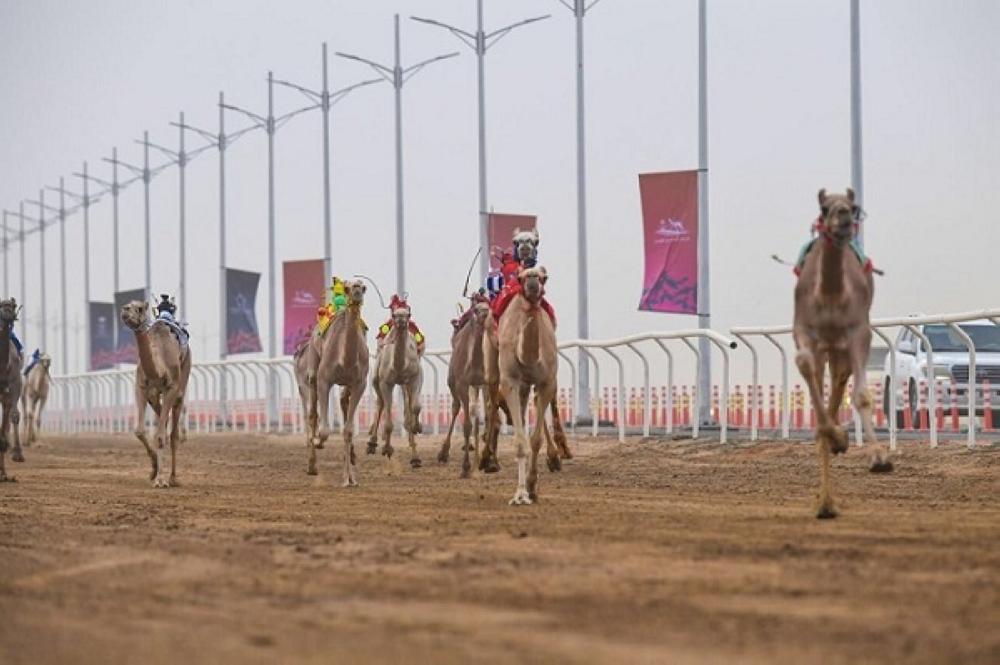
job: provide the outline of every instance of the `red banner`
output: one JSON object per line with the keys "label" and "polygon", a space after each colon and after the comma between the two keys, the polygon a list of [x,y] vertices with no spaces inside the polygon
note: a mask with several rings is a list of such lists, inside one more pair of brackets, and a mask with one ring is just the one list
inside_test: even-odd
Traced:
{"label": "red banner", "polygon": [[665,173],[641,174],[639,178],[644,230],[645,262],[644,284],[639,306],[640,310],[669,313],[697,314],[698,252],[698,193],[697,170]]}
{"label": "red banner", "polygon": [[537,222],[537,217],[533,215],[518,215],[489,213],[488,218],[488,240],[492,266],[498,268],[499,264],[493,256],[496,247],[503,251],[512,251],[512,239],[516,228],[524,231],[536,228]]}
{"label": "red banner", "polygon": [[323,259],[316,260],[290,261],[283,262],[284,296],[284,325],[283,348],[285,354],[292,354],[299,343],[310,336],[315,324],[317,308],[325,302],[325,287],[326,279]]}

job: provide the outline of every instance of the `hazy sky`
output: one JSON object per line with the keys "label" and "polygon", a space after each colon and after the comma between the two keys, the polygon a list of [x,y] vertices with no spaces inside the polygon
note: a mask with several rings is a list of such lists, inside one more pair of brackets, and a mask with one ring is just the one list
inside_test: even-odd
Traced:
{"label": "hazy sky", "polygon": [[[121,159],[140,164],[142,130],[160,144],[175,145],[177,131],[168,125],[183,109],[191,123],[215,130],[219,90],[233,103],[265,112],[267,72],[310,86],[320,85],[320,44],[390,63],[393,13],[402,14],[404,63],[459,49],[462,57],[428,67],[404,89],[405,198],[408,282],[416,319],[425,327],[432,348],[447,346],[451,317],[478,240],[475,55],[449,34],[405,19],[415,13],[474,29],[474,0],[150,1],[0,0],[0,146],[0,206],[11,209],[67,176],[88,160],[93,173],[110,180],[110,166],[100,161],[117,145]],[[871,0],[862,3],[862,58],[867,248],[887,276],[877,279],[876,316],[995,307],[996,247],[1000,245],[1000,45],[1000,4],[991,0]],[[849,184],[849,0],[709,0],[710,247],[713,328],[788,322],[794,277],[768,258],[774,252],[792,259],[809,232],[819,187],[840,190]],[[695,327],[695,318],[637,312],[643,266],[637,173],[694,168],[697,156],[697,0],[603,0],[588,15],[586,27],[591,334],[599,339],[647,330]],[[573,16],[555,0],[486,0],[487,29],[548,12],[553,18],[517,31],[497,44],[486,59],[489,205],[499,212],[538,213],[550,295],[561,317],[560,338],[576,337],[575,89]],[[334,109],[332,137],[335,273],[369,273],[388,291],[394,283],[394,184],[392,91],[382,84],[357,91]],[[322,238],[320,115],[297,117],[276,136],[278,260],[319,257]],[[186,309],[199,358],[215,357],[217,342],[218,153],[209,150],[188,168],[189,298]],[[260,132],[248,135],[228,152],[229,266],[264,272],[258,304],[260,328],[266,334],[266,141]],[[153,287],[157,292],[177,289],[177,169],[169,169],[152,184]],[[138,183],[122,194],[122,288],[141,287],[143,279],[142,190]],[[110,199],[92,208],[92,296],[99,301],[112,298]],[[84,323],[80,214],[67,221],[70,326]],[[58,232],[47,233],[49,324],[58,321]],[[338,88],[372,75],[361,65],[331,57],[331,84]],[[38,321],[36,235],[28,243],[28,316]],[[301,96],[279,88],[275,101],[279,113],[302,106]],[[70,370],[81,369],[82,336],[75,327]],[[16,247],[10,258],[11,290],[18,294]],[[58,329],[50,326],[48,347],[57,351]],[[37,344],[37,327],[28,325],[28,345]],[[382,314],[370,303],[366,317],[376,321]],[[233,114],[228,127],[244,126]]]}

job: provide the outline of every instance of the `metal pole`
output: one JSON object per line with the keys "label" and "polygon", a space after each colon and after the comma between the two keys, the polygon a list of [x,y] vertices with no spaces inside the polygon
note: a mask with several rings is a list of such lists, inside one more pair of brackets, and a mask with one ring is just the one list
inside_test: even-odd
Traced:
{"label": "metal pole", "polygon": [[[113,245],[114,265],[113,272],[114,276],[113,283],[114,292],[116,293],[120,290],[119,249],[119,210],[118,199],[120,191],[118,176],[118,168],[117,147],[112,149],[112,187],[113,209]],[[115,331],[115,341],[117,350],[117,333],[118,325],[112,326]]]}
{"label": "metal pole", "polygon": [[25,227],[24,202],[19,202],[19,227],[20,249],[20,294],[22,306],[26,303],[26,270],[25,247]]}
{"label": "metal pole", "polygon": [[[226,261],[226,231],[225,156],[226,147],[224,93],[219,91],[219,129],[218,140],[219,162],[219,287],[219,329],[220,333],[219,344],[219,360],[225,360],[227,356],[228,333],[227,328],[227,284]],[[220,368],[220,405],[222,420],[222,428],[225,429],[227,421],[227,374],[226,369],[223,364]]]}
{"label": "metal pole", "polygon": [[182,110],[179,114],[180,125],[179,131],[179,151],[177,155],[177,160],[179,171],[179,303],[179,310],[186,308],[186,194],[185,188],[186,180],[186,169],[187,157],[185,150],[184,114]]}
{"label": "metal pole", "polygon": [[[855,196],[856,205],[863,208],[864,193],[863,178],[862,147],[861,83],[860,64],[860,33],[859,0],[851,0],[850,9],[850,36],[851,58],[850,62],[851,96],[851,181]],[[858,242],[863,246],[864,238],[862,225],[858,233]]]}
{"label": "metal pole", "polygon": [[45,275],[45,235],[44,231],[45,225],[45,215],[44,188],[39,193],[39,214],[40,262],[39,268],[40,280],[41,310],[41,349],[47,352],[47,325]]}
{"label": "metal pole", "polygon": [[478,139],[479,201],[479,219],[480,223],[479,236],[480,246],[483,250],[480,254],[480,285],[485,284],[489,268],[490,256],[493,248],[488,247],[488,200],[486,163],[485,66],[486,40],[484,29],[483,0],[477,0],[477,30],[475,36],[475,47],[477,58]]}
{"label": "metal pole", "polygon": [[333,260],[331,208],[330,173],[330,142],[329,119],[331,104],[328,81],[328,57],[327,44],[325,41],[322,45],[322,86],[321,103],[323,134],[323,186],[324,224],[324,253],[325,279],[329,279],[332,272],[332,264]]}
{"label": "metal pole", "polygon": [[149,152],[148,131],[144,131],[144,160],[143,164],[142,177],[144,185],[144,213],[145,235],[145,290],[147,299],[152,296],[151,281],[151,250],[150,227],[150,188],[151,176],[149,166]]}
{"label": "metal pole", "polygon": [[[274,178],[274,135],[276,130],[273,109],[273,73],[268,71],[268,110],[267,121],[268,149],[268,273],[269,309],[268,358],[276,358],[276,321],[277,315],[276,304],[275,255],[275,201]],[[277,388],[276,377],[273,368],[269,368],[269,387],[268,412],[269,422],[273,422],[277,416]]]}
{"label": "metal pole", "polygon": [[[710,301],[708,191],[708,132],[707,99],[707,27],[706,0],[699,0],[699,73],[698,96],[699,118],[698,199],[698,244],[699,262],[697,294],[699,328],[707,329],[711,328]],[[699,337],[699,350],[701,358],[698,374],[698,390],[700,395],[698,417],[702,423],[709,423],[711,415],[711,402],[709,398],[711,387],[711,356],[708,338]],[[720,405],[720,411],[726,409],[728,405]]]}
{"label": "metal pole", "polygon": [[3,281],[3,297],[5,298],[9,297],[9,267],[8,244],[8,231],[7,227],[8,213],[5,209],[3,212],[3,248],[4,258]]}
{"label": "metal pole", "polygon": [[401,65],[399,16],[397,13],[394,17],[394,66],[393,73],[395,93],[395,138],[396,160],[396,292],[401,295],[405,292],[404,222],[403,201],[402,105],[402,96],[403,74]]}
{"label": "metal pole", "polygon": [[[88,163],[84,160],[83,167],[83,208],[84,214],[83,221],[84,227],[83,231],[84,259],[84,290],[86,313],[85,340],[85,359],[84,366],[87,372],[92,369],[90,354],[91,343],[90,308],[90,267],[89,244],[89,209],[90,205],[89,192]],[[89,410],[91,402],[91,393],[89,382],[87,388],[87,406]]]}
{"label": "metal pole", "polygon": [[[578,335],[580,339],[589,339],[589,276],[587,258],[586,197],[584,72],[584,34],[585,0],[574,0],[574,8],[576,24],[576,73],[577,95],[577,196],[578,230]],[[589,364],[585,362],[584,356],[580,354],[577,394],[578,398],[578,411],[581,417],[590,416],[589,399]]]}
{"label": "metal pole", "polygon": [[61,313],[62,331],[61,338],[62,368],[64,374],[69,374],[68,363],[68,327],[67,304],[66,265],[65,207],[65,187],[64,178],[60,176],[59,209],[60,233],[60,261]]}

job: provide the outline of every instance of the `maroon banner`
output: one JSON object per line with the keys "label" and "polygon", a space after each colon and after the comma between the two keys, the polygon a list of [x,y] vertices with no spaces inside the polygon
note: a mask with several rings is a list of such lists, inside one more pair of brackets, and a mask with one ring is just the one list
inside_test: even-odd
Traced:
{"label": "maroon banner", "polygon": [[645,262],[644,283],[639,309],[652,312],[697,314],[698,250],[698,193],[697,170],[665,173],[640,174],[639,179],[644,231]]}
{"label": "maroon banner", "polygon": [[499,261],[494,257],[495,247],[503,251],[512,251],[512,240],[515,230],[527,231],[536,228],[537,222],[537,217],[533,215],[500,214],[490,213],[488,217],[488,240],[490,251],[491,263],[494,267],[499,268]]}
{"label": "maroon banner", "polygon": [[316,321],[316,311],[325,301],[325,275],[324,260],[287,261],[283,263],[284,295],[284,335],[283,348],[286,355],[293,354],[299,344],[310,336]]}

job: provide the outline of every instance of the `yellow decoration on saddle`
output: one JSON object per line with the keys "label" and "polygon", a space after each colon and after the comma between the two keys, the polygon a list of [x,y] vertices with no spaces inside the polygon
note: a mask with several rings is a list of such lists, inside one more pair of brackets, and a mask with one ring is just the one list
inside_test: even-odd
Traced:
{"label": "yellow decoration on saddle", "polygon": [[[317,310],[317,324],[315,333],[317,337],[323,337],[337,315],[347,307],[348,303],[346,295],[346,286],[344,281],[337,276],[333,276],[329,289],[330,291],[329,302]],[[359,324],[360,329],[366,333],[368,328],[362,319]]]}

